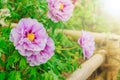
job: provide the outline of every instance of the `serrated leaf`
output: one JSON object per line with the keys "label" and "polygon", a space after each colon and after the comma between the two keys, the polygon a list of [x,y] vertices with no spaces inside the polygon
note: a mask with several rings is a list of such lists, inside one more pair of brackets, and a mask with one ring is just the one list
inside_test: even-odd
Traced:
{"label": "serrated leaf", "polygon": [[6,69],[8,69],[6,70],[10,69],[10,67],[13,63],[14,61],[14,57],[11,56],[11,57],[7,59]]}
{"label": "serrated leaf", "polygon": [[20,72],[16,71],[11,71],[9,75],[9,76],[8,80],[22,80],[21,77],[21,76]]}
{"label": "serrated leaf", "polygon": [[20,72],[16,72],[15,80],[22,80],[21,77],[21,76]]}
{"label": "serrated leaf", "polygon": [[32,78],[32,80],[36,79],[34,80],[36,80],[37,76],[37,72],[35,67],[32,67],[28,69],[28,74],[30,74],[30,78]]}
{"label": "serrated leaf", "polygon": [[26,68],[27,64],[26,59],[23,57],[22,57],[19,64],[19,68],[23,69]]}

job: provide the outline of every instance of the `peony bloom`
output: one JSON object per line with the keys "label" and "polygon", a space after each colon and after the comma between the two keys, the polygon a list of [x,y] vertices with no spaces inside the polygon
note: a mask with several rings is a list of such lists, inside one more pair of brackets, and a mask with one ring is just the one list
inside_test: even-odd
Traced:
{"label": "peony bloom", "polygon": [[[18,50],[21,55],[26,57],[28,61],[28,63],[32,66],[39,65],[46,62],[54,53],[54,48],[55,50],[54,43],[51,38],[47,35],[46,31],[42,24],[40,23],[35,19],[27,18],[23,18],[25,19],[21,19],[18,24],[17,27],[13,28],[11,31],[10,37],[10,41],[12,41],[13,42],[16,49]],[[34,55],[34,60],[33,58]]]}
{"label": "peony bloom", "polygon": [[49,59],[50,59],[53,54],[54,50],[54,45],[52,40],[50,40],[52,39],[48,37],[47,39],[47,43],[46,44],[45,49],[40,52],[38,53],[40,54],[32,54],[31,56],[27,57],[27,61],[29,62],[31,66],[36,65],[38,65],[44,63]]}
{"label": "peony bloom", "polygon": [[49,19],[50,17],[52,21],[53,19],[54,22],[63,21],[67,21],[72,15],[72,14],[74,7],[71,0],[47,0],[49,9],[48,15]]}
{"label": "peony bloom", "polygon": [[72,0],[72,2],[74,5],[77,1],[78,0]]}
{"label": "peony bloom", "polygon": [[78,42],[83,50],[83,54],[84,58],[88,58],[87,59],[91,57],[92,56],[95,49],[95,44],[93,36],[88,32],[84,31],[82,31],[82,35],[78,40]]}

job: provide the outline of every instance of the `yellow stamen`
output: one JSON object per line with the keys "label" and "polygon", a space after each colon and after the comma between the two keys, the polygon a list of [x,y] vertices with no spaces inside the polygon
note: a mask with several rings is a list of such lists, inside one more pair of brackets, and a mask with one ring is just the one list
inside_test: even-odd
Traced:
{"label": "yellow stamen", "polygon": [[63,10],[64,6],[64,4],[60,3],[59,8],[61,10]]}
{"label": "yellow stamen", "polygon": [[29,33],[28,35],[27,33],[27,38],[31,41],[33,41],[35,38],[35,34],[31,33]]}

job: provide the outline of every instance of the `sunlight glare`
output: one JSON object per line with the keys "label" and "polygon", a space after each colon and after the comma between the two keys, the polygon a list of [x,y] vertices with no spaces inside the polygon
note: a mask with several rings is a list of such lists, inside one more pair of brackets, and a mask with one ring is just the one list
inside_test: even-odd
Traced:
{"label": "sunlight glare", "polygon": [[104,0],[105,2],[104,3],[105,7],[104,7],[106,12],[111,15],[116,16],[120,16],[120,0]]}

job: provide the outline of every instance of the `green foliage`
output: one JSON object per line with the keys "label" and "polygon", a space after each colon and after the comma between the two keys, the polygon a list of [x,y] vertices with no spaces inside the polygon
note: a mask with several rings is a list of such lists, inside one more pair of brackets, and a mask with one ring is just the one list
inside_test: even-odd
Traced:
{"label": "green foliage", "polygon": [[21,77],[21,73],[18,71],[11,71],[8,76],[9,77],[8,80],[22,80]]}
{"label": "green foliage", "polygon": [[3,8],[3,4],[4,0],[0,0],[0,9]]}
{"label": "green foliage", "polygon": [[5,80],[5,72],[0,72],[0,78],[1,80]]}
{"label": "green foliage", "polygon": [[7,4],[8,8],[10,12],[11,16],[7,18],[9,19],[16,22],[20,19],[24,17],[28,17],[35,18],[41,20],[43,19],[44,21],[43,16],[45,19],[45,16],[44,16],[47,12],[47,7],[46,9],[47,5],[47,4],[45,0],[40,0],[42,1],[36,0],[9,0]]}

